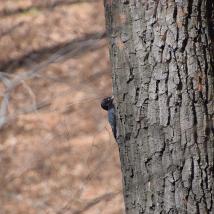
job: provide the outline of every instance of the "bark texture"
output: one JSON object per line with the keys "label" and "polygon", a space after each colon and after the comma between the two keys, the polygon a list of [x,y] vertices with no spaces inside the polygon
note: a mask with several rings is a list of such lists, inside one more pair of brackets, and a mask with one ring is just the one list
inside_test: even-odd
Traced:
{"label": "bark texture", "polygon": [[113,76],[113,91],[116,101],[118,137],[124,186],[124,197],[127,214],[154,213],[209,214],[214,213],[214,71],[214,0],[105,0],[106,22],[110,40],[109,45]]}

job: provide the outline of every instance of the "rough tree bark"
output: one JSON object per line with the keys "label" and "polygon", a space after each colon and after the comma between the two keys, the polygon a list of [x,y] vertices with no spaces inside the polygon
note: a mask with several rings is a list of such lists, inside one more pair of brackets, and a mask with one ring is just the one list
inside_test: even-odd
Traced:
{"label": "rough tree bark", "polygon": [[118,139],[123,177],[124,195],[126,210],[127,214],[150,213],[189,213],[199,214],[214,213],[214,97],[214,0],[104,0],[106,16],[107,30],[109,34],[110,58],[112,64],[113,82],[113,92],[116,100]]}

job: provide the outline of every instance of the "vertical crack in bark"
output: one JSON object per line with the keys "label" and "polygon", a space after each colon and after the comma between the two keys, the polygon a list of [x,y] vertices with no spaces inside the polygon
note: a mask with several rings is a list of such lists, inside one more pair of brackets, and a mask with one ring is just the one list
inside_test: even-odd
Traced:
{"label": "vertical crack in bark", "polygon": [[188,0],[188,14],[187,18],[190,19],[191,19],[192,12],[193,0]]}
{"label": "vertical crack in bark", "polygon": [[[213,22],[214,18],[213,11],[214,0],[164,1],[125,1],[114,1],[110,0],[106,11],[112,14],[113,18],[106,16],[113,27],[109,28],[115,37],[111,37],[111,59],[113,63],[113,77],[115,97],[119,96],[118,107],[118,115],[120,134],[120,154],[124,180],[124,196],[126,204],[127,214],[144,213],[196,213],[213,213],[213,181],[214,177],[213,166],[213,140],[214,136],[213,119],[214,114],[212,107],[214,95],[213,90],[214,79]],[[129,40],[125,39],[121,49],[116,46],[115,39],[121,33],[128,34]],[[126,17],[126,25],[116,28],[116,20],[120,13]],[[125,50],[129,61],[124,55]],[[121,9],[116,12],[115,7]]]}
{"label": "vertical crack in bark", "polygon": [[157,96],[156,95],[156,100],[160,99],[159,98],[159,86],[160,80],[157,80],[156,83],[156,91],[155,92]]}
{"label": "vertical crack in bark", "polygon": [[208,31],[211,41],[214,41],[214,4],[213,0],[207,0],[206,3],[206,14],[208,27]]}

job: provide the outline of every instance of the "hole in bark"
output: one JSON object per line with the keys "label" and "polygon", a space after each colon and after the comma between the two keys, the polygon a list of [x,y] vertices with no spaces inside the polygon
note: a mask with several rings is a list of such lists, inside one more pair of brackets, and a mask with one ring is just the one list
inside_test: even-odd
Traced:
{"label": "hole in bark", "polygon": [[130,178],[133,178],[134,176],[134,170],[132,168],[131,171]]}
{"label": "hole in bark", "polygon": [[123,96],[123,101],[125,101],[127,93],[124,93]]}
{"label": "hole in bark", "polygon": [[183,87],[181,80],[177,86],[177,90],[181,91],[182,89],[182,85]]}
{"label": "hole in bark", "polygon": [[156,93],[158,93],[158,88],[160,81],[161,80],[157,80],[156,83]]}
{"label": "hole in bark", "polygon": [[127,133],[125,136],[125,140],[128,141],[129,141],[131,137],[131,133]]}
{"label": "hole in bark", "polygon": [[210,135],[210,130],[207,126],[205,130],[205,135],[208,136]]}
{"label": "hole in bark", "polygon": [[122,2],[126,5],[129,4],[129,0],[124,0],[124,2]]}

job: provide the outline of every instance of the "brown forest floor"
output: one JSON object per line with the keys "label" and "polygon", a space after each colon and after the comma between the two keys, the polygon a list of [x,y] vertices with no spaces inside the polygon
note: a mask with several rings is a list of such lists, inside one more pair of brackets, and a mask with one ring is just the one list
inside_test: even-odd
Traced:
{"label": "brown forest floor", "polygon": [[[102,111],[99,104],[102,97],[111,94],[111,77],[106,40],[101,38],[105,30],[102,0],[93,1],[87,0],[80,2],[71,0],[0,0],[0,70],[8,81],[15,79],[25,73],[26,77],[15,86],[10,92],[11,96],[8,111],[8,123],[0,132],[0,214],[64,214],[68,213],[75,214],[123,214],[123,200],[121,190],[121,177],[117,146],[114,141],[106,119],[106,113]],[[0,86],[0,103],[2,103],[5,90],[1,81]],[[28,76],[32,71],[36,71],[32,77]]]}

